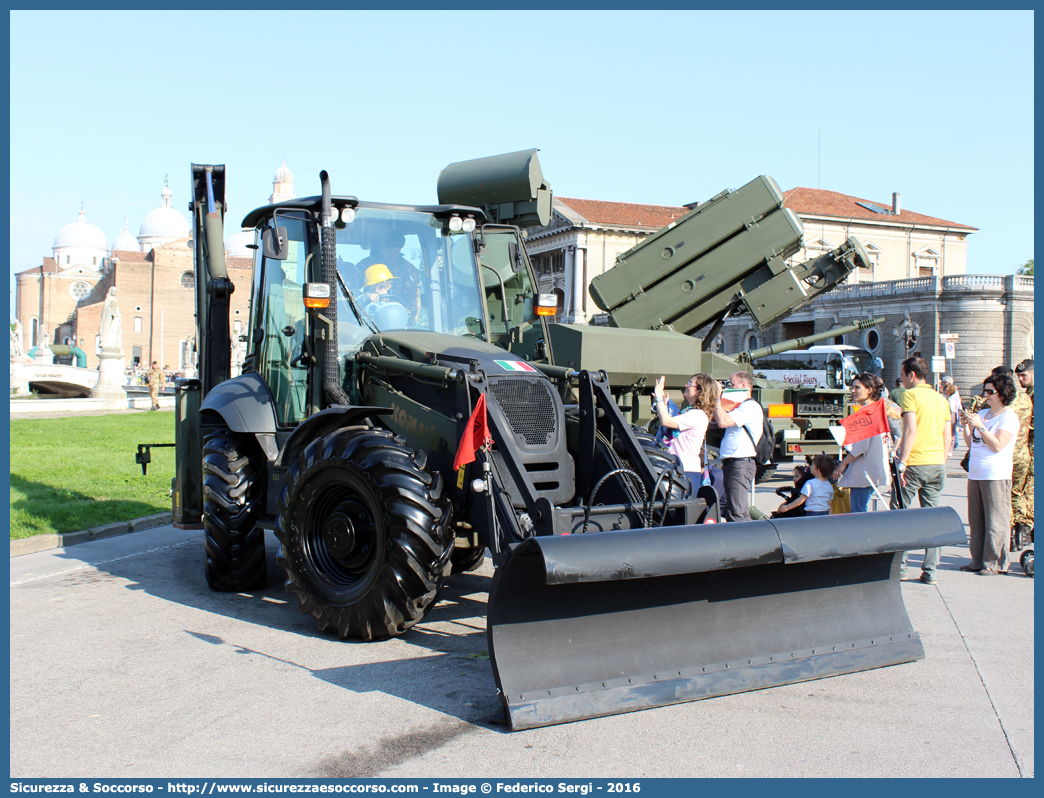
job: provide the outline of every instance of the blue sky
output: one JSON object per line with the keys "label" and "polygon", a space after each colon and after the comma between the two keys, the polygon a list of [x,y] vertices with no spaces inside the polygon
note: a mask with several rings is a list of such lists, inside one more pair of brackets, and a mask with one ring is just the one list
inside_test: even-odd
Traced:
{"label": "blue sky", "polygon": [[1033,255],[1033,12],[420,12],[61,12],[11,12],[11,273],[39,265],[60,228],[76,219],[80,206],[112,243],[127,216],[133,235],[158,201],[168,173],[175,208],[187,216],[190,163],[224,163],[227,167],[229,218],[235,222],[269,198],[275,171],[285,156],[299,197],[319,193],[318,172],[329,170],[334,192],[382,202],[435,203],[438,172],[454,161],[537,147],[545,176],[561,196],[671,205],[697,201],[769,173],[784,189],[817,186],[884,203],[898,190],[905,209],[981,228],[969,240],[969,272],[1009,274]]}

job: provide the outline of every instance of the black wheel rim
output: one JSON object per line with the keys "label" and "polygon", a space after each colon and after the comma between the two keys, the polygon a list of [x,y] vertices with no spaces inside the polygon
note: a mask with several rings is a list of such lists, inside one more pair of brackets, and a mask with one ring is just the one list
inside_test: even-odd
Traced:
{"label": "black wheel rim", "polygon": [[361,492],[350,485],[334,483],[319,487],[313,499],[309,502],[300,525],[301,547],[308,569],[312,573],[317,591],[333,602],[347,600],[360,589],[364,589],[381,563],[381,551],[384,540],[383,521],[376,509]]}

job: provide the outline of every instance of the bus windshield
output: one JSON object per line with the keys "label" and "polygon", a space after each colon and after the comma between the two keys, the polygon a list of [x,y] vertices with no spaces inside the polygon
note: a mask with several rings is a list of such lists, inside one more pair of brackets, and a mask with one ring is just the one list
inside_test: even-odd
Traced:
{"label": "bus windshield", "polygon": [[845,353],[847,357],[851,359],[853,369],[857,375],[864,372],[868,372],[879,376],[879,369],[875,357],[865,350],[856,350]]}

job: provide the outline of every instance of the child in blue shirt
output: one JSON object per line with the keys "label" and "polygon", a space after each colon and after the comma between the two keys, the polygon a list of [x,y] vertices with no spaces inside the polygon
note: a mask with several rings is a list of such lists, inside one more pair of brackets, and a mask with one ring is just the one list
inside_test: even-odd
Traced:
{"label": "child in blue shirt", "polygon": [[807,516],[828,515],[830,511],[830,504],[834,493],[833,484],[828,477],[833,474],[837,464],[834,458],[826,453],[814,457],[811,464],[811,472],[814,477],[804,484],[801,490],[801,494],[793,502],[783,503],[776,512],[783,513],[803,505]]}

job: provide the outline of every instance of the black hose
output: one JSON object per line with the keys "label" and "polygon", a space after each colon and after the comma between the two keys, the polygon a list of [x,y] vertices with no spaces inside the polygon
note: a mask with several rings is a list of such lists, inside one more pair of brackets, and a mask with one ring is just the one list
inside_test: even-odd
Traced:
{"label": "black hose", "polygon": [[639,475],[632,470],[624,468],[619,468],[605,474],[596,484],[591,492],[586,505],[582,533],[586,534],[589,522],[590,511],[594,500],[599,490],[608,478],[616,474],[621,473],[629,474],[635,477],[636,483],[643,493],[643,502],[647,497],[644,486]]}
{"label": "black hose", "polygon": [[[646,527],[651,527],[653,524],[653,506],[657,491],[664,476],[670,474],[671,469],[668,465],[659,475],[654,485],[653,491],[646,501],[643,512],[643,522]],[[668,484],[663,509],[659,526],[662,526],[665,521],[669,503],[674,487],[673,478]]]}

